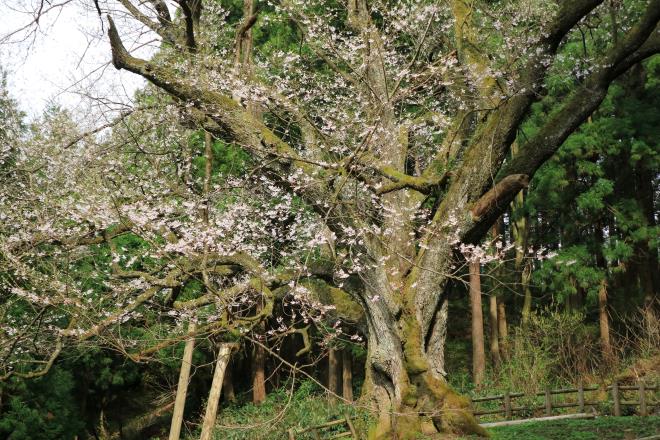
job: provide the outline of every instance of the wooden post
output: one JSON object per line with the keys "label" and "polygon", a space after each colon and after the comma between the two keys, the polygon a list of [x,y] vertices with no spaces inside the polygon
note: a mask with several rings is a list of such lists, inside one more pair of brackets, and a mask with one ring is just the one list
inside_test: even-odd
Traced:
{"label": "wooden post", "polygon": [[288,431],[289,440],[295,440],[295,436],[293,428],[290,428]]}
{"label": "wooden post", "polygon": [[183,418],[188,385],[195,342],[194,334],[196,327],[194,320],[188,327],[188,333],[193,336],[186,340],[178,383],[169,436],[169,440],[179,440],[180,436],[181,426],[183,422]]}
{"label": "wooden post", "polygon": [[614,406],[614,416],[621,416],[621,412],[620,399],[618,382],[614,381],[612,385],[612,395]]}
{"label": "wooden post", "polygon": [[314,428],[312,432],[315,440],[321,440],[321,438],[318,429]]}
{"label": "wooden post", "polygon": [[507,390],[504,394],[504,400],[505,418],[509,420],[512,416],[511,399],[509,391]]}
{"label": "wooden post", "polygon": [[646,416],[648,415],[646,399],[645,390],[645,384],[643,380],[639,380],[638,383],[639,394],[640,410],[640,415],[642,416]]}
{"label": "wooden post", "polygon": [[579,413],[583,413],[585,409],[584,392],[584,388],[583,383],[580,379],[578,386],[578,397]]}
{"label": "wooden post", "polygon": [[200,440],[211,440],[212,436],[213,428],[215,424],[221,391],[226,367],[229,361],[229,357],[231,352],[231,345],[224,343],[219,346],[215,370],[210,391],[205,414],[203,422]]}
{"label": "wooden post", "polygon": [[552,406],[551,391],[549,387],[547,387],[545,391],[545,408],[546,416],[551,416],[552,414]]}

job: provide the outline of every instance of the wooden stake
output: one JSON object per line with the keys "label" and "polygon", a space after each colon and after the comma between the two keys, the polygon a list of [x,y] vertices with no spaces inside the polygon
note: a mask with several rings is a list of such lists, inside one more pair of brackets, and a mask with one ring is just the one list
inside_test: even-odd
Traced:
{"label": "wooden stake", "polygon": [[204,418],[200,440],[210,440],[212,437],[213,428],[215,424],[221,391],[226,367],[229,361],[229,357],[231,352],[231,345],[223,343],[219,346],[215,369]]}
{"label": "wooden stake", "polygon": [[[179,440],[183,418],[188,385],[195,341],[194,336],[192,336],[186,341],[181,366],[178,384],[169,437],[169,440]],[[195,323],[191,322],[188,327],[188,333],[194,334],[196,327]]]}
{"label": "wooden stake", "polygon": [[504,400],[505,418],[510,419],[512,415],[511,400],[510,394],[508,390],[507,390],[504,395]]}
{"label": "wooden stake", "polygon": [[620,399],[618,382],[614,381],[612,385],[612,396],[614,404],[614,416],[621,416],[621,412]]}
{"label": "wooden stake", "polygon": [[582,413],[584,412],[585,403],[584,402],[584,387],[582,381],[579,381],[578,388],[578,396],[579,412]]}
{"label": "wooden stake", "polygon": [[639,392],[640,410],[640,415],[642,416],[646,416],[648,415],[646,399],[645,386],[643,380],[639,380],[638,383]]}

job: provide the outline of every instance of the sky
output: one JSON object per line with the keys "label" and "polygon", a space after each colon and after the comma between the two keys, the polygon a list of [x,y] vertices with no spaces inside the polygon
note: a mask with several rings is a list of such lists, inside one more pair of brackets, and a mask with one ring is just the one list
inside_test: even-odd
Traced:
{"label": "sky", "polygon": [[[101,20],[94,9],[90,7],[93,3],[80,0],[53,0],[50,5],[65,3],[64,7],[53,8],[40,19],[38,28],[30,25],[29,30],[37,32],[26,36],[26,31],[20,32],[8,38],[3,38],[33,21],[33,9],[41,0],[0,0],[0,67],[7,71],[10,94],[18,101],[21,108],[31,117],[37,117],[50,105],[55,104],[85,113],[94,107],[99,108],[98,101],[96,105],[85,95],[102,96],[109,101],[127,103],[137,88],[144,86],[144,81],[136,75],[115,69],[109,62],[111,58],[110,49],[106,34],[101,29]],[[137,51],[138,55],[147,56],[154,50],[153,45]],[[136,47],[137,43],[129,39],[124,43],[129,47]],[[102,25],[107,31],[107,22]],[[44,3],[44,11],[49,5]]]}

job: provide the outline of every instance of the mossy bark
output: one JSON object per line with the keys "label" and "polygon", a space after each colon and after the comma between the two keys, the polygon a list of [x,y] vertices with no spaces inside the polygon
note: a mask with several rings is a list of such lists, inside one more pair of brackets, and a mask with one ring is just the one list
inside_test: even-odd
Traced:
{"label": "mossy bark", "polygon": [[[377,414],[377,422],[370,431],[369,439],[416,439],[421,434],[429,435],[452,434],[476,434],[486,436],[486,432],[479,426],[473,415],[469,400],[455,392],[437,372],[444,370],[444,366],[432,365],[437,361],[433,351],[425,350],[425,338],[422,325],[415,312],[414,303],[405,300],[393,311],[385,301],[367,302],[369,333],[366,379],[362,399],[372,404]],[[415,299],[411,290],[404,290],[403,297],[409,300]],[[379,278],[372,275],[371,280]],[[443,327],[447,322],[440,322]]]}

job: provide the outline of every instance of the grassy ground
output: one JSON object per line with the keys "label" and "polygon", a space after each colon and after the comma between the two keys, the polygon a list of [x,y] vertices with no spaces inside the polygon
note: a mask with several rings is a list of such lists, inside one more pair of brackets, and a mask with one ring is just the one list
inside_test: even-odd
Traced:
{"label": "grassy ground", "polygon": [[625,434],[628,429],[634,434],[634,438],[638,438],[660,434],[660,416],[643,417],[630,416],[628,417],[600,417],[594,420],[565,420],[531,423],[521,425],[493,428],[489,430],[494,440],[602,440],[622,440]]}

